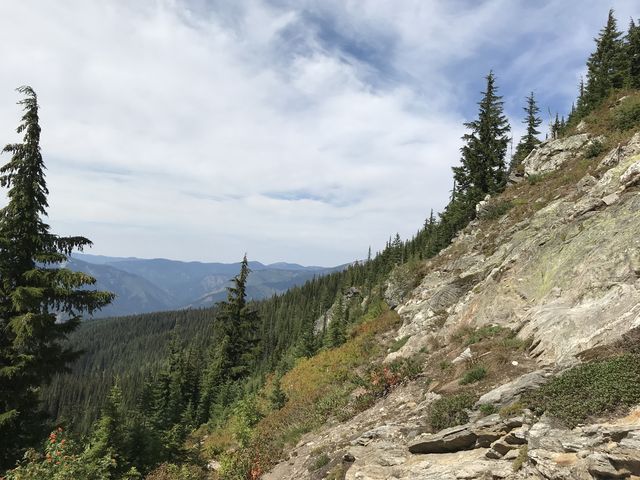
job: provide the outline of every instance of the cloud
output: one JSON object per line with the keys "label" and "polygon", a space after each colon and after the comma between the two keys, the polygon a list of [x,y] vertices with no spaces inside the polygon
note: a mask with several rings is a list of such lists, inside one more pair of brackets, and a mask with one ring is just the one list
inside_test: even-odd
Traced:
{"label": "cloud", "polygon": [[[337,264],[365,256],[369,245],[380,249],[390,234],[412,235],[432,208],[439,211],[447,201],[451,180],[450,167],[458,162],[462,123],[473,115],[487,69],[494,67],[517,138],[524,95],[535,89],[543,108],[568,109],[585,58],[606,15],[596,0],[587,0],[580,9],[568,9],[566,2],[456,1],[334,1],[245,0],[234,2],[198,0],[114,1],[106,2],[25,0],[0,4],[0,54],[3,59],[3,75],[0,79],[0,129],[7,142],[18,139],[13,133],[19,116],[14,88],[27,82],[37,90],[41,102],[42,146],[48,168],[51,225],[58,234],[83,234],[95,241],[94,252],[115,255],[226,261],[237,261],[246,250],[252,258],[267,262],[283,260],[314,264]],[[622,20],[636,7],[629,1],[613,2]]]}

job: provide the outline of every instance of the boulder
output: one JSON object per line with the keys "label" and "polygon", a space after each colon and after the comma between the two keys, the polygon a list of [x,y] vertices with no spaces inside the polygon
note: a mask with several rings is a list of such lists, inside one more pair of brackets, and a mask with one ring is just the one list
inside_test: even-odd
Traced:
{"label": "boulder", "polygon": [[619,200],[619,194],[614,192],[615,193],[613,193],[602,198],[602,202],[608,206],[609,206],[615,203]]}
{"label": "boulder", "polygon": [[556,170],[568,160],[576,155],[580,154],[580,150],[586,145],[589,140],[589,135],[584,133],[568,137],[545,142],[535,149],[527,156],[523,162],[525,175],[529,176],[534,175],[538,175]]}
{"label": "boulder", "polygon": [[629,166],[621,176],[620,179],[620,184],[626,188],[630,187],[634,185],[640,181],[640,159]]}
{"label": "boulder", "polygon": [[477,438],[476,433],[472,431],[468,425],[449,428],[441,431],[435,434],[423,434],[415,439],[409,446],[409,451],[414,454],[445,453],[450,453],[474,448]]}
{"label": "boulder", "polygon": [[478,408],[483,404],[490,404],[500,406],[510,403],[519,397],[523,393],[528,390],[534,389],[539,387],[548,381],[550,374],[547,370],[541,369],[524,375],[512,381],[498,387],[481,396],[474,406]]}

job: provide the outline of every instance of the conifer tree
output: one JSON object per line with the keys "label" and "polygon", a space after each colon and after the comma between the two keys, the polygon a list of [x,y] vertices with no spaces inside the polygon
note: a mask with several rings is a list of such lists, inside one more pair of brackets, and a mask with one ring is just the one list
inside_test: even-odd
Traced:
{"label": "conifer tree", "polygon": [[640,25],[636,25],[634,21],[631,20],[627,37],[627,54],[629,62],[629,66],[628,83],[631,88],[640,89]]}
{"label": "conifer tree", "polygon": [[523,121],[526,126],[526,133],[525,133],[516,147],[516,151],[512,159],[510,169],[512,170],[516,169],[529,154],[541,141],[536,137],[541,133],[536,129],[541,125],[542,121],[538,115],[539,109],[535,101],[534,92],[531,92],[529,96],[526,99],[526,105],[523,109],[527,115]]}
{"label": "conifer tree", "polygon": [[506,183],[505,157],[510,139],[508,135],[510,128],[506,116],[504,115],[502,97],[498,95],[493,71],[486,76],[486,90],[482,93],[483,97],[479,103],[479,111],[477,120],[465,123],[465,127],[471,131],[463,136],[464,145],[461,149],[461,166],[453,168],[456,188],[455,197],[462,196],[467,204],[467,208],[471,208],[487,194],[491,194],[501,191]]}
{"label": "conifer tree", "polygon": [[628,70],[628,61],[624,49],[622,34],[618,29],[613,10],[609,10],[607,22],[596,39],[596,49],[590,56],[587,62],[587,80],[584,94],[586,110],[591,111],[604,99],[608,96],[612,89],[623,88]]}
{"label": "conifer tree", "polygon": [[229,349],[231,369],[231,378],[236,379],[248,374],[251,366],[258,358],[259,322],[259,317],[256,311],[247,303],[246,294],[247,279],[250,271],[246,254],[241,263],[241,269],[239,275],[234,278],[232,286],[228,288],[228,299],[222,309],[221,320],[229,337]]}
{"label": "conifer tree", "polygon": [[25,98],[19,102],[25,110],[17,132],[23,135],[23,142],[4,146],[3,153],[11,154],[11,160],[0,168],[0,185],[8,189],[8,204],[0,212],[0,332],[0,453],[0,469],[10,466],[26,447],[37,439],[39,423],[37,387],[49,381],[54,374],[65,371],[67,364],[78,355],[60,342],[78,325],[83,313],[90,314],[108,304],[113,298],[113,294],[82,288],[95,283],[95,278],[59,267],[75,249],[81,250],[92,243],[84,237],[60,237],[51,233],[43,218],[47,213],[47,189],[44,172],[45,168],[40,149],[40,132],[37,97],[29,86],[17,89]]}

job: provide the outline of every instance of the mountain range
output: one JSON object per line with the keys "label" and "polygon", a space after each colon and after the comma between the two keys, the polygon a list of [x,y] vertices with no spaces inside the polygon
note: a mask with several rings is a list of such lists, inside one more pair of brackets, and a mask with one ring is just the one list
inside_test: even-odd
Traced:
{"label": "mountain range", "polygon": [[[96,289],[111,291],[117,295],[113,303],[95,314],[94,318],[109,317],[167,310],[207,307],[226,298],[226,287],[230,285],[230,280],[240,271],[240,263],[218,263],[186,262],[159,258],[153,259],[114,257],[75,253],[65,265],[72,270],[87,273],[96,278]],[[328,267],[306,266],[290,263],[280,262],[267,265],[254,261],[249,263],[251,270],[247,284],[247,295],[249,299],[257,300],[281,293],[314,277],[341,270],[346,266]]]}

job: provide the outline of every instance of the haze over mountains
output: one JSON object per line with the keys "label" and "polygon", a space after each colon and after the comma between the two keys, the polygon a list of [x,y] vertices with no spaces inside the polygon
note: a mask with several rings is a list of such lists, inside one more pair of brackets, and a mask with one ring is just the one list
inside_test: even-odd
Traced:
{"label": "haze over mountains", "polygon": [[[70,269],[92,275],[97,280],[96,289],[114,292],[117,296],[113,303],[94,315],[97,318],[188,308],[197,308],[209,306],[226,298],[226,288],[233,277],[239,272],[240,263],[219,263],[185,262],[158,258],[154,259],[127,258],[85,254],[74,254],[67,264]],[[257,300],[281,293],[314,277],[343,269],[344,266],[331,267],[305,266],[282,262],[266,265],[254,261],[249,264],[252,271],[247,282],[247,295],[249,299]]]}

